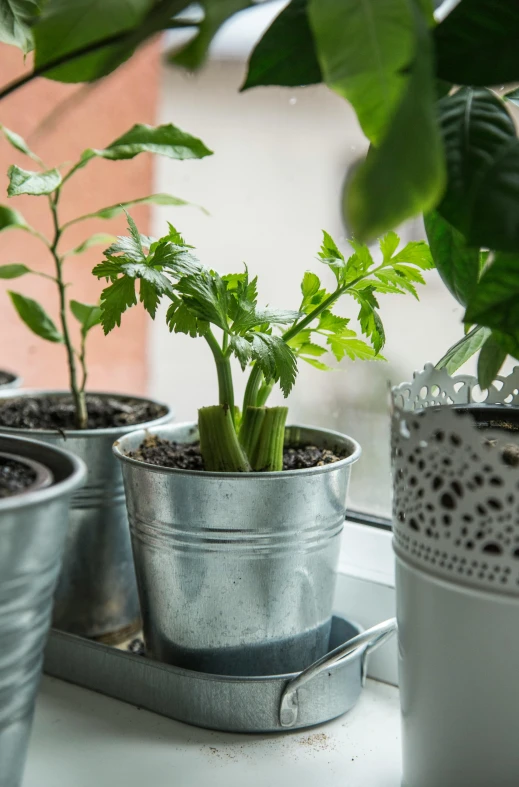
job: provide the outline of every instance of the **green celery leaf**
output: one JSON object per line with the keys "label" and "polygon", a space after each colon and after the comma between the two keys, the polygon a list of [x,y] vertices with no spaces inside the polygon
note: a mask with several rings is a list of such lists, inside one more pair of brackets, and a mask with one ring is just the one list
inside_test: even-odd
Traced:
{"label": "green celery leaf", "polygon": [[149,282],[145,276],[142,276],[140,280],[140,288],[139,297],[145,309],[150,315],[154,319],[156,315],[156,311],[160,301],[160,294],[155,282]]}
{"label": "green celery leaf", "polygon": [[469,248],[463,235],[450,225],[436,210],[424,215],[424,223],[432,254],[437,269],[443,281],[451,293],[462,305],[466,305],[477,284],[480,270],[480,263],[479,248]]}
{"label": "green celery leaf", "polygon": [[437,62],[436,71],[440,78],[459,85],[501,85],[519,80],[519,64],[517,56],[517,42],[519,38],[519,8],[515,2],[495,2],[495,0],[462,0],[435,30],[434,35]]}
{"label": "green celery leaf", "polygon": [[301,286],[301,291],[305,300],[310,298],[318,292],[320,288],[320,280],[318,276],[312,272],[306,271],[304,274],[303,280]]}
{"label": "green celery leaf", "polygon": [[197,70],[205,61],[210,43],[221,26],[233,15],[253,5],[249,0],[202,0],[204,11],[204,17],[198,28],[197,36],[191,40],[179,51],[170,56],[170,62],[174,63],[190,70]]}
{"label": "green celery leaf", "polygon": [[[430,41],[425,21],[415,9],[416,51],[402,98],[393,113],[391,123],[376,149],[372,149],[366,160],[356,169],[348,180],[344,193],[343,205],[346,221],[360,241],[369,241],[420,212],[435,207],[443,192],[445,183],[444,156],[435,110],[435,91]],[[359,46],[363,46],[365,41],[359,40]]]}
{"label": "green celery leaf", "polygon": [[303,85],[322,83],[322,75],[315,48],[314,38],[309,24],[307,13],[308,0],[292,0],[275,19],[255,47],[249,59],[247,78],[240,90],[246,90],[254,87],[275,85],[295,87]]}
{"label": "green celery leaf", "polygon": [[379,305],[373,293],[372,288],[367,288],[360,292],[356,292],[354,296],[361,306],[358,317],[362,332],[372,343],[376,354],[378,354],[385,344],[385,333],[383,324],[377,310]]}
{"label": "green celery leaf", "polygon": [[257,310],[255,309],[244,314],[237,320],[233,324],[233,332],[240,333],[246,332],[255,327],[267,325],[281,325],[293,322],[300,316],[299,312],[287,310],[273,310],[269,309]]}
{"label": "green celery leaf", "polygon": [[328,310],[324,310],[319,317],[318,330],[330,332],[337,336],[344,335],[355,335],[353,331],[352,333],[347,327],[350,321],[349,319],[334,315]]}
{"label": "green celery leaf", "polygon": [[437,369],[445,368],[448,373],[452,375],[481,348],[491,333],[490,329],[478,326],[465,335],[462,339],[452,346],[436,365]]}
{"label": "green celery leaf", "polygon": [[429,247],[425,241],[411,241],[404,246],[399,252],[392,257],[392,262],[401,262],[410,263],[424,270],[429,270],[435,268],[435,263]]}
{"label": "green celery leaf", "polygon": [[407,77],[404,72],[413,59],[415,51],[415,34],[412,6],[408,0],[385,0],[381,3],[376,0],[341,0],[308,0],[308,16],[315,39],[318,58],[326,84],[350,103],[356,111],[359,122],[367,138],[378,144],[384,135],[404,91]]}
{"label": "green celery leaf", "polygon": [[170,331],[177,333],[184,333],[194,338],[203,335],[207,332],[209,326],[207,322],[197,319],[184,303],[176,296],[174,296],[166,315],[166,321]]}
{"label": "green celery leaf", "polygon": [[52,320],[40,304],[33,300],[18,293],[7,291],[19,316],[22,320],[32,332],[41,338],[54,343],[63,343],[64,339]]}
{"label": "green celery leaf", "polygon": [[322,355],[327,353],[327,349],[323,347],[312,342],[306,342],[300,346],[297,351],[297,354],[302,356],[304,355],[317,357],[321,357]]}
{"label": "green celery leaf", "polygon": [[15,165],[11,165],[8,170],[9,184],[7,192],[9,197],[25,194],[38,196],[51,194],[61,184],[62,180],[61,176],[58,170],[54,169],[44,172],[39,172],[24,170]]}
{"label": "green celery leaf", "polygon": [[379,246],[381,251],[383,255],[383,261],[385,262],[389,261],[398,247],[400,240],[398,236],[394,231],[389,231],[391,232],[386,233],[383,237],[379,239]]}
{"label": "green celery leaf", "polygon": [[29,230],[29,227],[24,218],[19,212],[8,207],[0,205],[0,232],[9,229],[14,229]]}
{"label": "green celery leaf", "polygon": [[148,152],[178,160],[195,159],[200,159],[213,154],[201,140],[171,124],[162,125],[155,127],[143,124],[136,124],[127,132],[103,149],[88,149],[82,153],[80,166],[84,166],[90,159],[96,156],[111,160],[131,159],[141,153]]}
{"label": "green celery leaf", "polygon": [[493,263],[487,267],[468,301],[464,322],[482,325],[511,336],[519,341],[519,255],[515,255],[497,252],[495,256]]}
{"label": "green celery leaf", "polygon": [[497,376],[507,356],[507,351],[492,333],[487,339],[483,345],[478,360],[477,374],[480,386],[483,390],[488,389]]}
{"label": "green celery leaf", "polygon": [[[30,150],[25,140],[20,135],[4,126],[0,125],[1,130],[9,142],[15,149],[31,158],[33,160],[41,164],[42,163],[40,158]],[[2,0],[0,0],[0,30],[1,28],[1,6]],[[0,34],[0,41],[1,39],[1,32]]]}
{"label": "green celery leaf", "polygon": [[232,335],[230,339],[230,346],[234,354],[237,357],[243,372],[252,356],[252,343],[246,338],[239,335]]}
{"label": "green celery leaf", "polygon": [[388,269],[382,269],[374,273],[375,277],[386,287],[385,291],[390,292],[403,294],[407,292],[411,293],[418,300],[418,294],[412,282],[407,275],[405,271],[400,271]]}
{"label": "green celery leaf", "polygon": [[353,338],[341,336],[330,336],[327,341],[331,350],[339,362],[347,355],[352,360],[358,359],[361,360],[385,360],[381,355],[377,354],[373,348],[363,341],[357,338]]}
{"label": "green celery leaf", "polygon": [[34,272],[24,264],[7,264],[0,266],[0,279],[12,279],[20,277],[28,273]]}
{"label": "green celery leaf", "polygon": [[333,368],[320,361],[316,360],[315,358],[311,358],[303,356],[300,356],[301,360],[305,361],[308,364],[319,370],[324,371],[335,371]]}
{"label": "green celery leaf", "polygon": [[228,330],[227,318],[228,296],[224,283],[218,274],[212,273],[205,268],[194,275],[188,275],[180,278],[175,287],[176,291],[181,295],[184,302],[188,308],[198,319],[206,321],[216,325],[224,331]]}
{"label": "green celery leaf", "polygon": [[0,42],[16,46],[26,54],[33,49],[33,39],[31,29],[31,25],[36,19],[42,4],[40,0],[0,0]]}
{"label": "green celery leaf", "polygon": [[70,310],[81,326],[81,333],[84,338],[92,328],[100,324],[102,320],[102,309],[97,305],[92,305],[79,302],[75,300],[70,300]]}
{"label": "green celery leaf", "polygon": [[267,382],[271,380],[278,381],[285,398],[289,393],[295,381],[297,371],[297,361],[293,351],[280,337],[260,332],[251,332],[248,336],[251,342],[251,355],[261,369]]}
{"label": "green celery leaf", "polygon": [[464,235],[469,246],[482,247],[512,252],[519,250],[519,145],[514,124],[503,101],[490,90],[482,88],[463,88],[439,102],[440,121],[443,134],[448,173],[447,189],[438,209],[443,218]]}
{"label": "green celery leaf", "polygon": [[135,280],[126,276],[122,276],[116,280],[102,291],[101,296],[101,305],[102,315],[101,320],[103,328],[105,334],[108,334],[116,325],[120,327],[122,314],[130,307],[137,303],[135,292]]}

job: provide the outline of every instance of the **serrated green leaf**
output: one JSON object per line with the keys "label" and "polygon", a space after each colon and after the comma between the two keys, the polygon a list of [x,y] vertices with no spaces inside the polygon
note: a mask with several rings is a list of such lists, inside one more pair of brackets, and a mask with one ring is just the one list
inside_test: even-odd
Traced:
{"label": "serrated green leaf", "polygon": [[224,283],[218,274],[209,272],[207,269],[203,269],[196,274],[184,276],[179,280],[175,287],[176,291],[181,295],[184,302],[191,312],[199,319],[215,324],[224,331],[228,330],[227,318],[228,296]]}
{"label": "serrated green leaf", "polygon": [[157,288],[143,277],[140,278],[140,287],[139,298],[145,309],[150,315],[154,319],[156,315],[156,311],[160,301],[160,296],[157,291]]}
{"label": "serrated green leaf", "polygon": [[323,347],[312,342],[306,342],[300,346],[297,351],[298,355],[307,355],[311,356],[320,357],[327,353],[327,349]]}
{"label": "serrated green leaf", "polygon": [[[404,272],[393,269],[383,269],[378,271],[374,272],[375,277],[384,285],[388,288],[387,292],[401,293],[410,292],[418,301],[419,297],[415,287]],[[389,289],[393,286],[393,290]]]}
{"label": "serrated green leaf", "polygon": [[301,290],[304,298],[309,299],[319,291],[320,287],[320,280],[318,276],[312,272],[306,271],[304,274],[303,280],[301,286]]}
{"label": "serrated green leaf", "polygon": [[4,230],[13,229],[29,230],[29,227],[24,218],[19,212],[8,207],[0,205],[0,232]]}
{"label": "serrated green leaf", "polygon": [[251,342],[251,355],[261,369],[267,382],[271,380],[278,381],[285,398],[289,393],[295,381],[297,371],[297,360],[292,350],[280,337],[260,332],[251,332],[248,336]]}
{"label": "serrated green leaf", "polygon": [[81,167],[95,156],[111,160],[131,159],[141,153],[147,152],[178,160],[195,159],[200,159],[213,154],[201,140],[171,124],[162,125],[154,127],[146,124],[136,124],[127,132],[103,149],[88,149],[81,155]]}
{"label": "serrated green leaf", "polygon": [[105,233],[96,233],[91,236],[74,248],[66,252],[63,256],[67,256],[78,255],[84,252],[93,246],[110,244],[116,241],[116,237]]}
{"label": "serrated green leaf", "polygon": [[323,239],[320,251],[319,251],[318,256],[325,264],[332,265],[344,265],[345,261],[344,255],[341,253],[332,237],[327,232],[323,230]]}
{"label": "serrated green leaf", "polygon": [[197,319],[178,296],[174,296],[166,315],[166,321],[171,332],[187,334],[193,338],[204,335],[207,331],[208,327],[208,323]]}
{"label": "serrated green leaf", "polygon": [[425,285],[425,280],[421,273],[414,267],[401,263],[396,263],[391,267],[395,272],[404,276],[408,281],[415,282],[420,284]]}
{"label": "serrated green leaf", "polygon": [[259,310],[254,309],[242,314],[233,324],[233,332],[242,333],[246,332],[255,327],[266,325],[283,325],[293,322],[300,316],[299,312],[287,310],[277,310],[265,309]]}
{"label": "serrated green leaf", "polygon": [[484,390],[488,389],[497,376],[507,356],[507,351],[492,333],[483,344],[478,360],[477,374],[480,387]]}
{"label": "serrated green leaf", "polygon": [[94,305],[82,303],[75,300],[70,300],[70,310],[81,326],[81,333],[84,339],[92,328],[100,324],[102,319],[102,313],[101,309],[98,305]]}
{"label": "serrated green leaf", "polygon": [[7,291],[19,316],[22,320],[32,332],[41,338],[54,343],[64,343],[63,335],[59,332],[54,323],[42,306],[34,300],[13,291]]}
{"label": "serrated green leaf", "polygon": [[252,343],[246,338],[239,335],[232,335],[230,339],[230,346],[234,354],[238,360],[243,372],[252,356]]}
{"label": "serrated green leaf", "polygon": [[241,88],[242,91],[261,85],[300,86],[320,83],[322,79],[321,71],[317,57],[313,35],[309,25],[307,14],[307,0],[293,0],[280,13],[257,44],[250,57],[246,81]]}
{"label": "serrated green leaf", "polygon": [[445,368],[449,374],[453,374],[480,349],[490,335],[490,329],[479,326],[465,335],[464,337],[452,346],[436,365],[437,369]]}
{"label": "serrated green leaf", "polygon": [[102,325],[105,334],[108,334],[116,325],[120,327],[122,314],[131,306],[136,305],[137,301],[135,293],[135,280],[126,276],[122,276],[116,280],[102,291],[101,295]]}
{"label": "serrated green leaf", "polygon": [[0,0],[0,42],[19,47],[25,55],[33,49],[33,38],[31,30],[31,25],[36,19],[42,3],[37,0]]}
{"label": "serrated green leaf", "polygon": [[429,246],[423,241],[411,241],[404,246],[399,252],[392,257],[392,262],[399,262],[410,263],[424,270],[434,269],[435,265]]}
{"label": "serrated green leaf", "polygon": [[11,165],[8,170],[9,184],[7,191],[8,196],[12,197],[24,194],[37,196],[51,194],[61,184],[62,180],[61,176],[58,170],[54,169],[43,172],[30,171],[22,169],[15,165]]}
{"label": "serrated green leaf", "polygon": [[24,264],[7,264],[0,266],[0,279],[12,279],[20,277],[28,273],[34,272]]}
{"label": "serrated green leaf", "polygon": [[350,321],[348,318],[345,318],[334,315],[328,310],[326,310],[321,313],[319,317],[318,330],[328,331],[338,336],[342,335],[349,330],[347,327]]}
{"label": "serrated green leaf", "polygon": [[323,371],[335,371],[333,368],[320,361],[316,360],[315,358],[311,358],[302,356],[300,356],[303,361],[317,369]]}
{"label": "serrated green leaf", "polygon": [[361,360],[385,360],[382,356],[378,355],[373,348],[363,341],[357,338],[353,338],[338,336],[330,336],[327,340],[331,350],[339,362],[347,355],[352,360],[358,359]]}
{"label": "serrated green leaf", "polygon": [[[26,142],[20,135],[4,126],[0,125],[1,130],[10,144],[17,150],[28,156],[33,160],[41,164],[41,159],[31,151]],[[1,9],[2,3],[6,0],[0,0],[0,29],[1,31],[2,19],[2,14]],[[0,41],[1,39],[1,32],[0,34]]]}
{"label": "serrated green leaf", "polygon": [[379,239],[379,246],[383,256],[383,261],[385,262],[389,261],[398,247],[400,240],[398,236],[394,231],[389,231],[391,232],[386,233],[383,237]]}
{"label": "serrated green leaf", "polygon": [[369,288],[355,294],[354,296],[361,306],[358,317],[362,332],[372,343],[376,354],[378,354],[385,344],[385,333],[382,321],[377,311],[378,307],[378,303],[371,288]]}

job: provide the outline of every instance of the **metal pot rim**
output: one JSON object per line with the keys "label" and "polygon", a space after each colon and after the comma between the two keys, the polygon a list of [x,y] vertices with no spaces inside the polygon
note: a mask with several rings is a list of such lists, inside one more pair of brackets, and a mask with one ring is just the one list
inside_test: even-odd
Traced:
{"label": "metal pot rim", "polygon": [[86,478],[86,467],[83,461],[70,452],[34,439],[3,433],[0,437],[0,441],[9,441],[9,452],[23,460],[25,453],[17,454],[21,449],[26,450],[31,457],[31,449],[39,456],[38,460],[48,468],[45,458],[54,456],[69,463],[70,471],[65,479],[56,481],[47,487],[26,493],[22,495],[14,495],[0,500],[0,513],[7,513],[14,510],[53,501],[55,499],[70,494],[83,484]]}
{"label": "metal pot rim", "polygon": [[[267,480],[305,475],[315,475],[330,472],[344,467],[357,461],[362,451],[360,444],[353,438],[348,435],[332,430],[305,424],[289,424],[287,428],[312,430],[348,442],[352,450],[350,455],[336,462],[317,467],[282,471],[235,473],[193,470],[188,470],[155,465],[131,458],[124,453],[124,438],[115,442],[112,449],[115,455],[119,460],[135,467],[139,467],[155,473],[191,476],[209,478],[216,478],[221,480],[250,479]],[[134,429],[131,435],[135,440],[139,435],[143,440],[146,435],[162,432],[164,428],[175,429],[186,427],[197,427],[196,422],[183,422],[158,427]]]}
{"label": "metal pot rim", "polygon": [[[0,431],[8,435],[37,435],[54,436],[58,434],[67,437],[79,438],[110,437],[117,438],[127,433],[139,429],[157,426],[170,420],[173,415],[172,409],[166,404],[147,397],[129,394],[93,391],[87,391],[87,395],[124,399],[128,399],[155,404],[165,408],[167,412],[155,419],[137,424],[105,428],[80,430],[70,429],[32,429],[0,426]],[[70,391],[59,389],[30,389],[4,390],[0,387],[0,399],[10,398],[55,396],[60,395],[69,395]]]}
{"label": "metal pot rim", "polygon": [[10,377],[9,381],[0,385],[0,391],[13,389],[11,388],[21,385],[22,379],[19,375],[9,370],[0,367],[0,372]]}

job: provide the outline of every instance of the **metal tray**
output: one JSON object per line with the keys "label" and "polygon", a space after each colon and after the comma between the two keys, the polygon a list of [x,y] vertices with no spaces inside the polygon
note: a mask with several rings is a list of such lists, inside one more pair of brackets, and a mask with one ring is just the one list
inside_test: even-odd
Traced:
{"label": "metal tray", "polygon": [[313,726],[340,716],[352,708],[359,697],[365,679],[367,655],[396,631],[396,622],[393,618],[362,633],[360,627],[341,617],[334,615],[328,654],[300,673],[257,677],[240,677],[200,673],[157,662],[142,656],[56,630],[52,630],[46,649],[44,671],[48,674],[182,722],[217,730],[232,732],[276,732]]}

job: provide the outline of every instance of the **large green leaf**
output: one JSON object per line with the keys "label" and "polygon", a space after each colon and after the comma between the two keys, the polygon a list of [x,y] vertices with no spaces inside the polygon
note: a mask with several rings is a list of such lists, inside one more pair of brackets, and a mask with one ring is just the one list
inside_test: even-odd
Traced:
{"label": "large green leaf", "polygon": [[490,329],[482,326],[478,326],[473,329],[449,349],[436,365],[437,369],[445,368],[448,373],[452,375],[481,348],[491,333]]}
{"label": "large green leaf", "polygon": [[434,33],[437,67],[437,74],[441,78],[459,85],[471,85],[476,86],[501,85],[519,80],[518,42],[519,38],[519,4],[514,0],[462,0],[437,28]]}
{"label": "large green leaf", "polygon": [[[34,28],[35,50],[35,67],[40,68],[63,56],[71,53],[88,45],[125,31],[130,31],[139,25],[152,6],[152,0],[64,0],[47,0],[41,19]],[[73,60],[71,63],[53,69],[46,73],[46,77],[64,82],[75,82],[90,81],[108,73],[123,62],[133,53],[133,49],[124,44],[111,46]]]}
{"label": "large green leaf", "polygon": [[63,343],[63,337],[56,327],[52,320],[40,304],[33,300],[15,292],[9,291],[9,295],[18,314],[22,320],[33,333],[48,341],[58,343]]}
{"label": "large green leaf", "polygon": [[11,229],[17,229],[28,230],[29,228],[27,223],[24,218],[19,212],[8,207],[0,205],[0,231]]}
{"label": "large green leaf", "polygon": [[435,207],[443,192],[445,182],[444,159],[441,141],[434,109],[435,93],[429,37],[425,19],[415,11],[417,38],[417,50],[405,92],[388,130],[379,147],[371,150],[365,162],[356,169],[346,186],[343,205],[346,219],[354,235],[361,241],[371,240],[421,211],[426,211]]}
{"label": "large green leaf", "polygon": [[432,255],[436,266],[443,281],[452,294],[461,304],[466,305],[478,281],[480,270],[480,254],[478,248],[468,248],[464,236],[440,216],[435,210],[424,215],[424,223]]}
{"label": "large green leaf", "polygon": [[519,250],[519,144],[514,125],[503,101],[491,91],[483,88],[465,88],[439,101],[440,122],[444,140],[448,174],[448,186],[444,197],[438,209],[442,216],[464,234],[469,245],[508,251]]}
{"label": "large green leaf", "polygon": [[201,140],[171,124],[161,125],[156,127],[144,124],[136,124],[127,132],[103,149],[88,149],[82,154],[80,166],[84,165],[93,157],[100,157],[111,160],[131,159],[142,152],[148,152],[179,160],[192,159],[200,159],[212,153]]}
{"label": "large green leaf", "polygon": [[328,86],[352,104],[364,133],[376,145],[383,136],[406,87],[407,78],[403,71],[412,61],[415,50],[415,30],[412,5],[408,0],[361,0],[308,0],[308,15],[315,38],[318,58],[324,78]]}
{"label": "large green leaf", "polygon": [[[112,219],[126,210],[124,209],[140,204],[151,204],[173,206],[185,206],[189,205],[193,206],[193,204],[179,198],[163,193],[159,193],[140,198],[105,207],[67,222],[66,226],[91,218]],[[194,205],[205,213],[207,213],[204,208]]]}
{"label": "large green leaf", "polygon": [[61,176],[58,170],[54,169],[44,172],[30,171],[22,169],[15,165],[11,165],[8,170],[9,184],[7,192],[10,197],[24,194],[37,196],[50,194],[61,184],[62,180]]}
{"label": "large green leaf", "polygon": [[515,254],[496,253],[493,263],[485,270],[478,285],[468,303],[464,321],[470,324],[477,324],[485,326],[509,335],[519,342],[519,255]]}
{"label": "large green leaf", "polygon": [[487,339],[482,348],[478,360],[478,364],[477,371],[479,384],[482,389],[488,389],[494,381],[500,370],[507,356],[507,351],[502,345],[497,337],[492,333]]}
{"label": "large green leaf", "polygon": [[17,46],[26,54],[33,49],[33,40],[30,25],[35,19],[39,11],[40,4],[39,0],[0,0],[0,42]]}
{"label": "large green leaf", "polygon": [[181,51],[174,54],[170,57],[170,61],[190,70],[194,70],[200,67],[206,59],[208,48],[214,36],[227,19],[236,13],[249,7],[254,4],[248,0],[204,0],[202,3],[204,11],[204,17],[198,28],[197,34]]}
{"label": "large green leaf", "polygon": [[293,0],[276,18],[255,47],[249,60],[247,77],[241,91],[254,87],[276,85],[293,87],[321,83],[322,79],[321,69],[317,57],[313,35],[309,23],[307,13],[308,0]]}

